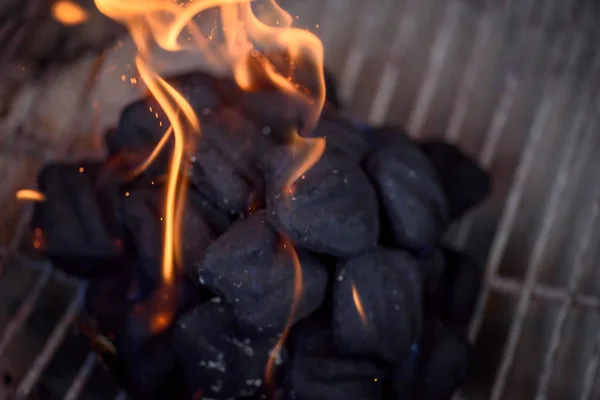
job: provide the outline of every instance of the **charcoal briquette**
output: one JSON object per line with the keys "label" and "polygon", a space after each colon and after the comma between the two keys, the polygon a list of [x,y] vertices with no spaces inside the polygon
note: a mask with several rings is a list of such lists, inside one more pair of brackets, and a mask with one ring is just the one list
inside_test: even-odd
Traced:
{"label": "charcoal briquette", "polygon": [[407,252],[379,248],[361,256],[341,262],[337,267],[333,290],[333,330],[338,347],[342,353],[354,356],[376,356],[391,362],[397,362],[404,359],[420,334],[420,327],[422,307],[421,300],[422,287],[421,278],[418,271],[419,265]]}
{"label": "charcoal briquette", "polygon": [[437,291],[436,302],[438,314],[439,318],[448,326],[466,327],[469,323],[474,311],[481,288],[482,278],[482,271],[479,265],[467,254],[449,249],[444,249],[444,254],[446,262],[446,266],[443,271]]}
{"label": "charcoal briquette", "polygon": [[256,394],[262,388],[265,378],[265,370],[270,353],[277,340],[273,337],[260,335],[254,330],[239,325],[233,312],[224,303],[210,302],[193,309],[179,318],[175,327],[175,346],[179,362],[183,365],[188,392],[195,393],[200,392],[205,398],[218,399],[245,398]]}
{"label": "charcoal briquette", "polygon": [[90,276],[109,270],[111,263],[107,260],[115,260],[123,255],[123,251],[119,223],[113,219],[116,205],[106,200],[112,198],[113,187],[100,187],[94,180],[100,168],[100,163],[83,162],[76,164],[54,164],[46,166],[40,173],[38,179],[38,190],[45,195],[45,201],[35,203],[30,225],[33,231],[33,241],[34,247],[50,258],[56,266],[79,276]]}
{"label": "charcoal briquette", "polygon": [[422,371],[422,376],[417,391],[417,398],[425,400],[449,400],[454,392],[466,378],[470,362],[470,346],[464,337],[460,333],[450,330],[438,322],[434,328],[429,349],[424,352],[423,356],[426,357]]}
{"label": "charcoal briquette", "polygon": [[350,257],[364,252],[375,246],[379,233],[378,206],[376,196],[366,176],[357,165],[331,152],[326,151],[315,165],[293,184],[290,194],[287,188],[290,173],[299,166],[302,156],[293,156],[295,150],[288,146],[282,146],[268,156],[265,162],[267,216],[276,228],[299,246],[315,252],[342,257]]}
{"label": "charcoal briquette", "polygon": [[294,302],[296,279],[302,279],[301,301],[296,305],[295,320],[307,315],[321,304],[328,278],[327,269],[305,251],[297,251],[300,266],[295,265],[292,246],[280,237],[267,221],[264,211],[260,211],[245,219],[237,222],[225,233],[209,246],[203,263],[198,265],[198,272],[201,283],[224,297],[241,320],[266,331],[281,333],[289,317]]}
{"label": "charcoal briquette", "polygon": [[185,383],[182,370],[177,361],[173,339],[173,333],[169,331],[136,348],[138,351],[132,352],[126,347],[132,344],[131,340],[117,339],[117,352],[115,357],[105,357],[105,362],[109,368],[117,377],[126,390],[129,397],[133,400],[157,400],[169,398],[186,398]]}
{"label": "charcoal briquette", "polygon": [[244,93],[237,100],[235,107],[245,114],[248,118],[260,126],[265,135],[271,135],[274,140],[279,143],[290,141],[293,132],[302,131],[312,111],[312,106],[306,101],[274,88],[273,90],[268,90]]}
{"label": "charcoal briquette", "polygon": [[309,136],[312,137],[325,137],[327,146],[330,151],[356,163],[361,162],[371,149],[364,132],[357,127],[350,121],[339,116],[334,113],[324,111],[317,125]]}
{"label": "charcoal briquette", "polygon": [[387,146],[379,148],[368,158],[366,167],[376,187],[386,215],[396,239],[402,245],[417,249],[426,246],[434,246],[447,226],[447,209],[446,198],[436,172],[426,156],[422,153],[418,147],[410,142],[402,139],[393,141]]}
{"label": "charcoal briquette", "polygon": [[[161,278],[161,267],[163,246],[164,222],[164,189],[159,187],[151,187],[134,190],[123,198],[123,211],[130,238],[135,254],[141,261],[148,274],[158,282]],[[183,270],[190,279],[197,281],[196,269],[192,266],[202,261],[206,249],[216,236],[198,208],[192,202],[187,201],[182,221],[181,243]]]}
{"label": "charcoal briquette", "polygon": [[478,166],[476,162],[470,158],[458,148],[450,144],[437,141],[430,141],[421,144],[421,148],[429,158],[437,173],[438,177],[448,201],[448,209],[450,218],[457,219],[470,209],[482,201],[488,195],[490,188],[490,179],[488,174]]}
{"label": "charcoal briquette", "polygon": [[[124,164],[120,169],[127,170],[133,170],[148,158],[169,126],[168,120],[155,99],[148,98],[136,101],[126,106],[122,111],[116,132],[106,136],[106,142],[112,161]],[[172,150],[172,138],[166,144],[157,157],[147,169],[144,174],[155,177],[165,173],[168,169],[170,157]]]}
{"label": "charcoal briquette", "polygon": [[258,158],[268,152],[272,146],[271,140],[263,135],[257,127],[236,110],[231,108],[225,108],[216,113],[203,119],[202,137],[199,142],[191,166],[190,180],[199,191],[220,209],[235,215],[247,212],[250,200],[253,194],[262,190],[262,175],[258,169]]}
{"label": "charcoal briquette", "polygon": [[332,334],[330,316],[317,313],[301,321],[294,329],[293,337],[290,341],[290,350],[291,360],[286,371],[286,384],[287,400],[378,400],[382,398],[383,384],[387,372],[384,364],[373,359],[347,356],[338,353]]}

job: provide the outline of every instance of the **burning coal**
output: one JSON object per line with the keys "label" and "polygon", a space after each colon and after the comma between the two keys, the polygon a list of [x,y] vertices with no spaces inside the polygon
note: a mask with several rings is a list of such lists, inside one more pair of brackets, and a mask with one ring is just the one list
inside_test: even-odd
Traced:
{"label": "burning coal", "polygon": [[[135,62],[148,96],[124,108],[118,127],[105,136],[109,159],[45,166],[39,177],[37,191],[21,191],[21,199],[35,201],[32,222],[35,249],[51,259],[58,268],[90,280],[85,306],[92,322],[85,332],[134,399],[193,398],[220,399],[248,398],[335,399],[449,398],[466,374],[469,348],[464,336],[479,289],[479,270],[469,257],[442,247],[439,241],[450,223],[486,197],[489,177],[456,148],[440,143],[414,143],[399,129],[387,127],[359,127],[339,114],[334,90],[326,94],[322,43],[311,33],[291,27],[292,18],[271,0],[258,4],[225,0],[185,1],[95,0],[100,11],[126,25],[139,49]],[[226,67],[223,77],[197,72],[174,77],[160,77],[152,67],[155,47],[170,51],[194,51],[211,62]],[[208,33],[196,23],[196,16],[210,8],[218,11]]]}

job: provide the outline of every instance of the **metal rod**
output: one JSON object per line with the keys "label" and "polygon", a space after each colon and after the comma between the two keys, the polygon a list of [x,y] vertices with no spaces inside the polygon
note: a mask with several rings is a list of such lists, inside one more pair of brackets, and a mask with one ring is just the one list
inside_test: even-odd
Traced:
{"label": "metal rod", "polygon": [[372,125],[379,125],[383,123],[387,116],[400,74],[400,64],[404,57],[407,51],[417,27],[416,14],[415,8],[418,0],[407,0],[395,34],[388,59],[386,63],[369,111],[368,120]]}
{"label": "metal rod", "polygon": [[[523,282],[517,279],[496,276],[488,284],[491,291],[514,297],[519,297],[523,289]],[[569,295],[568,291],[563,288],[542,284],[536,284],[532,290],[532,295],[536,298],[547,301],[558,303],[564,303]],[[592,295],[576,294],[573,299],[573,305],[578,307],[600,312],[600,298]]]}
{"label": "metal rod", "polygon": [[39,298],[51,275],[51,269],[49,265],[48,265],[41,271],[33,288],[28,293],[26,297],[21,304],[15,315],[6,326],[0,338],[0,356],[3,354],[7,346],[18,333],[27,319],[32,313]]}
{"label": "metal rod", "polygon": [[382,3],[377,3],[377,9],[373,9],[375,4],[370,2],[362,2],[364,9],[360,12],[364,17],[360,18],[353,45],[349,53],[341,73],[340,86],[340,96],[346,104],[351,104],[355,96],[356,85],[366,57],[370,43],[374,39],[373,32],[379,22],[385,21],[390,14],[392,7],[396,2],[387,0]]}
{"label": "metal rod", "polygon": [[592,355],[589,360],[584,377],[584,381],[580,398],[580,400],[592,400],[595,385],[598,380],[598,374],[600,362],[600,334],[598,334],[596,338],[594,349]]}
{"label": "metal rod", "polygon": [[[552,329],[552,333],[548,350],[545,355],[537,390],[536,400],[542,400],[546,399],[554,364],[561,339],[563,335],[568,314],[574,304],[577,291],[580,285],[581,277],[585,270],[587,258],[594,247],[595,243],[592,239],[594,235],[600,214],[599,201],[595,201],[584,229],[580,244],[577,249],[569,274],[566,295],[562,303]],[[580,107],[574,121],[572,129],[568,136],[577,136],[579,130],[586,130],[586,137],[582,138],[581,152],[587,155],[578,154],[577,164],[572,175],[579,176],[583,167],[584,160],[588,160],[589,150],[594,146],[588,142],[596,135],[598,119],[585,128],[584,126],[589,114],[597,116],[600,111],[600,96],[598,96],[593,107],[588,106]],[[597,73],[585,84],[583,97],[587,97],[592,91],[593,84],[597,82],[598,69],[600,68],[600,51],[596,55],[592,70]],[[600,192],[595,196],[600,199]]]}
{"label": "metal rod", "polygon": [[[521,160],[516,170],[514,179],[505,203],[505,208],[496,231],[488,259],[484,281],[489,282],[496,274],[499,266],[520,206],[520,202],[525,189],[528,178],[533,166],[534,155],[542,136],[547,118],[551,110],[554,101],[552,95],[546,94],[537,109],[533,124],[529,132],[528,140],[521,154]],[[470,339],[474,341],[484,317],[485,306],[489,292],[488,288],[484,285],[478,301],[469,332]],[[503,128],[498,128],[495,124],[506,125],[504,111],[497,111],[495,116],[503,122],[493,122],[486,141],[495,141],[494,136],[502,132]],[[505,92],[514,90],[508,86],[518,85],[520,79],[509,73]],[[560,35],[554,43],[554,48],[562,46],[564,41],[564,35]],[[555,50],[553,63],[558,63],[560,54]],[[472,217],[464,223],[472,223]],[[484,148],[482,160],[486,153]],[[511,105],[515,100],[510,100]],[[548,87],[544,92],[548,93]],[[505,97],[513,97],[513,94]]]}
{"label": "metal rod", "polygon": [[331,49],[331,41],[336,35],[336,29],[338,28],[338,24],[334,23],[340,21],[341,10],[345,2],[341,0],[327,0],[325,6],[319,25],[319,36],[325,49]]}
{"label": "metal rod", "polygon": [[[550,239],[555,222],[559,212],[560,203],[564,195],[569,182],[569,168],[575,160],[578,141],[571,137],[560,161],[561,169],[555,182],[548,204],[548,213],[543,221],[541,229],[537,238],[528,265],[523,290],[520,296],[515,314],[492,391],[491,400],[499,400],[503,393],[528,311],[531,300],[531,293],[541,267],[545,248]],[[504,211],[489,259],[489,263],[497,271],[505,250],[520,207],[520,203],[525,191],[527,182],[533,170],[534,156],[539,145],[549,116],[557,103],[556,98],[564,99],[570,82],[567,78],[572,70],[581,53],[584,40],[582,35],[577,35],[574,43],[571,47],[569,55],[569,67],[563,76],[560,86],[550,78],[549,91],[545,91],[539,114],[539,120],[537,115],[529,138],[524,149],[522,161],[517,171],[515,180],[507,201],[507,206]]]}
{"label": "metal rod", "polygon": [[77,288],[77,292],[67,309],[56,326],[39,354],[23,379],[18,386],[16,394],[18,399],[25,399],[34,387],[49,362],[63,341],[73,320],[79,311],[82,304],[86,285],[82,285]]}
{"label": "metal rod", "polygon": [[[450,142],[456,143],[460,135],[460,131],[467,115],[468,109],[483,62],[486,49],[492,37],[494,19],[492,13],[488,12],[484,10],[479,18],[475,35],[475,42],[470,53],[468,61],[463,73],[454,105],[445,135],[446,139]],[[504,13],[505,18],[508,13]]]}
{"label": "metal rod", "polygon": [[86,358],[83,364],[80,368],[75,378],[72,382],[63,399],[64,400],[77,400],[80,396],[85,387],[88,380],[93,371],[96,364],[97,358],[96,353],[90,352]]}
{"label": "metal rod", "polygon": [[415,137],[419,138],[428,113],[430,109],[433,98],[441,77],[441,73],[451,46],[451,43],[456,33],[456,28],[463,11],[464,3],[453,0],[450,0],[448,5],[445,8],[444,14],[429,52],[427,67],[418,92],[415,104],[411,112],[409,119],[408,131]]}

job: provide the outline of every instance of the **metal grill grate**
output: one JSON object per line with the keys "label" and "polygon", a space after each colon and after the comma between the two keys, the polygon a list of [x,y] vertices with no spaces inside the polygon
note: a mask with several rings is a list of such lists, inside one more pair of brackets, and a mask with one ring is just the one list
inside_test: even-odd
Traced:
{"label": "metal grill grate", "polygon": [[[476,157],[494,175],[494,191],[487,203],[454,226],[448,240],[471,251],[486,267],[485,286],[470,332],[476,356],[473,380],[460,392],[461,399],[600,398],[598,371],[600,360],[600,277],[593,266],[600,260],[598,245],[600,225],[600,163],[595,157],[600,149],[600,38],[593,20],[600,15],[593,0],[504,0],[498,1],[436,0],[305,0],[284,5],[298,16],[299,23],[317,32],[324,42],[329,67],[340,79],[339,88],[351,114],[375,123],[404,124],[413,136],[424,138],[444,136]],[[14,102],[13,112],[0,124],[9,135],[1,138],[1,162],[23,157],[22,170],[51,158],[75,154],[85,134],[97,138],[103,127],[115,120],[121,107],[135,96],[136,89],[120,82],[132,50],[127,42],[98,60],[84,60],[68,71],[71,92],[52,81],[25,88]],[[18,267],[18,228],[15,240],[5,248],[11,256],[0,279],[0,304],[4,287],[23,285],[23,292],[14,294],[19,307],[0,313],[0,370],[18,364],[14,393],[0,387],[0,399],[30,395],[54,363],[80,309],[83,284],[62,279],[46,264],[34,270]],[[95,376],[99,371],[94,354],[83,354],[79,364],[68,363],[58,395],[64,399],[126,397],[114,383],[102,385],[102,397]],[[30,347],[31,325],[41,304],[56,300],[46,292],[53,285],[70,295],[55,323],[29,360],[12,350]],[[51,115],[60,122],[59,136],[39,136],[43,129],[39,115]],[[83,93],[68,105],[60,102],[48,111],[49,103],[56,103],[55,92],[63,90],[65,98],[72,98],[72,87]],[[13,192],[5,191],[1,204],[8,204]],[[11,164],[9,174],[24,174]],[[89,104],[84,114],[79,111],[81,104]],[[22,130],[33,133],[23,139]],[[96,83],[90,87],[81,84],[87,81]]]}

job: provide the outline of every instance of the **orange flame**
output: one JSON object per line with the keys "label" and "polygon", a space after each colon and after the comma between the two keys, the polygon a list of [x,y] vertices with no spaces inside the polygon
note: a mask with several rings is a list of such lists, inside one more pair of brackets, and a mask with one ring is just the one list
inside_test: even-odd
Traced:
{"label": "orange flame", "polygon": [[18,200],[22,200],[38,202],[42,202],[46,199],[44,194],[38,191],[34,190],[26,189],[22,189],[24,190],[20,190],[16,193],[16,197]]}
{"label": "orange flame", "polygon": [[[293,18],[272,0],[263,0],[261,6],[253,7],[250,0],[95,0],[96,7],[105,15],[127,26],[138,50],[135,63],[141,78],[170,121],[170,126],[148,159],[132,172],[134,176],[144,171],[156,157],[168,140],[173,140],[173,150],[168,175],[164,216],[162,275],[165,286],[170,286],[174,280],[175,264],[180,258],[180,231],[186,188],[185,174],[181,173],[185,152],[194,137],[190,133],[200,134],[201,124],[188,102],[152,68],[152,47],[156,45],[165,51],[198,51],[202,59],[217,67],[227,67],[241,89],[247,91],[257,89],[265,80],[285,94],[309,106],[310,112],[303,124],[304,129],[311,130],[317,122],[325,101],[325,89],[323,67],[323,46],[319,39],[308,31],[292,27]],[[325,139],[303,139],[295,129],[291,134],[296,150],[302,150],[291,172],[284,191],[317,162],[325,148]],[[206,35],[196,17],[204,11],[216,7],[220,13],[220,29],[217,35],[214,29]],[[294,73],[297,62],[302,60],[308,66],[306,71],[316,79],[316,87],[306,88],[295,81]],[[295,274],[294,296],[300,296],[302,278],[297,257],[290,243],[288,246],[294,254]],[[283,52],[289,65],[279,69],[267,55],[278,51]],[[289,322],[273,352],[277,354],[281,349],[292,321],[297,301],[295,298]],[[269,360],[266,370],[268,382],[275,362],[274,354]],[[158,326],[169,322],[162,312]],[[254,13],[260,10],[260,16]]]}
{"label": "orange flame", "polygon": [[265,369],[265,384],[267,388],[273,388],[273,376],[276,364],[281,354],[281,352],[289,334],[291,328],[294,322],[297,308],[301,299],[303,287],[303,280],[301,266],[298,256],[292,244],[287,239],[283,238],[283,245],[284,249],[288,250],[293,261],[294,273],[293,298],[291,309],[285,328],[271,352]]}
{"label": "orange flame", "polygon": [[64,25],[73,26],[81,24],[85,22],[89,19],[89,13],[83,8],[77,4],[71,1],[64,0],[56,2],[52,5],[51,11],[54,19]]}
{"label": "orange flame", "polygon": [[352,285],[352,295],[355,306],[358,314],[362,321],[364,326],[367,327],[368,325],[366,315],[358,292],[355,285],[353,283]]}

